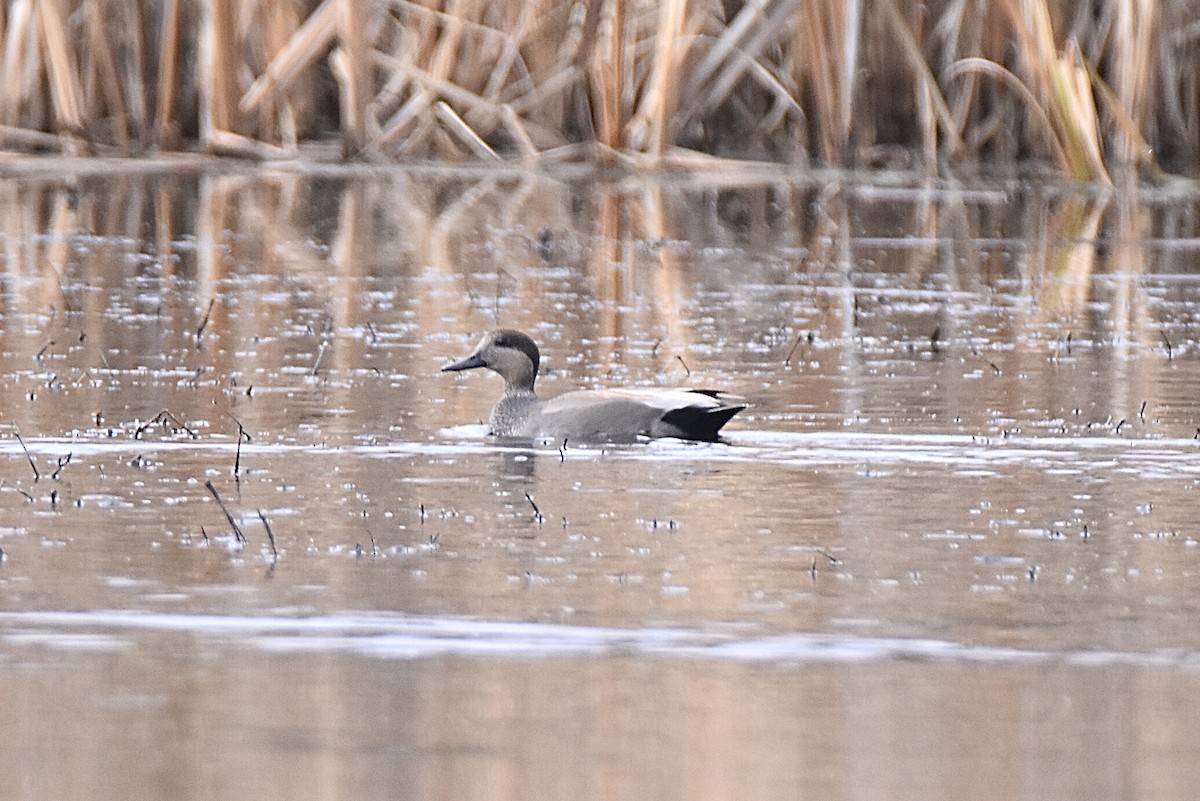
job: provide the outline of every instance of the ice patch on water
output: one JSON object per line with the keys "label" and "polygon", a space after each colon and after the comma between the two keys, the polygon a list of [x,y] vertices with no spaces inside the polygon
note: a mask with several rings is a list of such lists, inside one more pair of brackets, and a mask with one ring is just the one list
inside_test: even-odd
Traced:
{"label": "ice patch on water", "polygon": [[279,653],[344,653],[384,659],[411,659],[453,656],[472,658],[522,658],[615,656],[781,663],[863,663],[913,660],[999,664],[1058,663],[1086,667],[1131,666],[1200,669],[1200,653],[1168,648],[1145,651],[1077,650],[1057,651],[968,644],[936,639],[859,636],[836,633],[755,634],[740,626],[693,629],[662,627],[625,628],[580,626],[466,618],[364,613],[347,613],[307,618],[255,616],[166,614],[117,610],[101,610],[86,612],[0,612],[0,638],[8,644],[110,650],[132,646],[132,635],[148,632],[172,633],[216,640],[222,644]]}

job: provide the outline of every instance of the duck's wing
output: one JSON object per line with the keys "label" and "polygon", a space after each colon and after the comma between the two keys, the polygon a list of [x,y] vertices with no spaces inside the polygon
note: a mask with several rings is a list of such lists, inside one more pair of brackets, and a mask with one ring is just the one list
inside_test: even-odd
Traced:
{"label": "duck's wing", "polygon": [[662,410],[662,414],[652,427],[650,436],[712,441],[718,438],[720,429],[736,414],[746,408],[745,398],[715,390],[679,388],[663,389],[624,388],[616,391],[641,398],[643,402]]}
{"label": "duck's wing", "polygon": [[629,442],[641,437],[672,437],[701,440],[715,440],[721,427],[735,414],[746,407],[740,398],[715,391],[667,388],[619,388],[570,392],[548,401],[542,411],[542,426],[546,435],[578,440]]}

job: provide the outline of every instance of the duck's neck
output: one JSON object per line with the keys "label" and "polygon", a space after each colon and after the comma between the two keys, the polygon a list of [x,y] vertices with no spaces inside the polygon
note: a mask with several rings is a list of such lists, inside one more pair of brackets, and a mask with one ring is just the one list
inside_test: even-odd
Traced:
{"label": "duck's neck", "polygon": [[537,433],[541,409],[543,404],[533,391],[532,385],[524,386],[516,386],[508,384],[503,395],[493,408],[489,420],[492,434],[497,436],[530,437]]}

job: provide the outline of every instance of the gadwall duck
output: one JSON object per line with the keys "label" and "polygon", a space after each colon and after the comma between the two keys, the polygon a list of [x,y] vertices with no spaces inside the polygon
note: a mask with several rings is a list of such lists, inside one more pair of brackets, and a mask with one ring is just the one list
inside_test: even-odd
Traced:
{"label": "gadwall duck", "polygon": [[722,426],[746,406],[739,399],[716,391],[679,388],[626,388],[571,391],[545,402],[536,396],[534,386],[540,362],[539,348],[527,334],[516,330],[500,329],[486,334],[470,356],[441,368],[443,372],[487,367],[505,379],[504,393],[491,412],[489,423],[492,434],[499,437],[542,438],[575,442],[633,442],[647,438],[672,437],[691,440],[715,441]]}

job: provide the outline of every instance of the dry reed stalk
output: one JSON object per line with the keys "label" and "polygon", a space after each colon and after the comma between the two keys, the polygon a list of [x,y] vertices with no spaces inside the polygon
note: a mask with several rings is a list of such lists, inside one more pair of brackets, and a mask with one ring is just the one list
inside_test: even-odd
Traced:
{"label": "dry reed stalk", "polygon": [[[793,29],[803,31],[803,48],[795,60],[796,70],[794,81],[798,92],[811,91],[813,98],[813,111],[806,116],[816,127],[815,134],[821,159],[829,163],[842,163],[847,155],[852,117],[857,57],[858,18],[848,16],[857,6],[849,7],[839,3],[818,3],[801,4]],[[841,45],[842,59],[837,58],[837,47]]]}
{"label": "dry reed stalk", "polygon": [[765,131],[771,130],[790,113],[803,122],[804,113],[794,96],[775,73],[766,66],[764,57],[768,48],[774,47],[788,34],[786,19],[794,17],[797,0],[772,0],[761,5],[747,4],[720,34],[691,71],[683,95],[688,101],[678,128],[684,128],[690,120],[703,118],[728,102],[738,84],[745,78],[754,79],[773,99],[773,109],[763,118],[758,127]]}
{"label": "dry reed stalk", "polygon": [[628,145],[647,154],[652,158],[660,157],[668,144],[669,125],[677,107],[680,66],[686,53],[686,45],[683,39],[686,12],[688,0],[667,0],[659,6],[658,23],[651,60],[650,75],[642,100],[629,124],[626,136]]}
{"label": "dry reed stalk", "polygon": [[174,124],[176,78],[178,74],[179,31],[180,25],[180,0],[165,0],[160,35],[161,46],[157,68],[155,129],[153,140],[160,149],[167,149],[175,147],[179,135],[178,126]]}
{"label": "dry reed stalk", "polygon": [[229,130],[215,129],[210,131],[206,139],[207,150],[212,153],[219,155],[227,155],[260,160],[282,159],[288,156],[289,152],[283,148],[252,137],[242,135]]}
{"label": "dry reed stalk", "polygon": [[[948,155],[952,156],[962,147],[956,123],[939,86],[906,20],[900,13],[894,0],[878,0],[900,45],[901,52],[918,81],[922,99],[932,106],[932,110],[948,141]],[[925,134],[927,161],[936,162],[937,142],[936,125],[927,121],[923,126]]]}
{"label": "dry reed stalk", "polygon": [[1095,179],[1108,181],[1108,174],[1103,162],[1095,106],[1086,72],[1082,67],[1078,46],[1071,40],[1065,55],[1060,55],[1055,44],[1049,8],[1045,0],[1021,0],[1019,9],[1014,3],[1019,0],[1002,0],[1002,5],[1008,13],[1031,85],[1041,105],[1045,107],[1066,158],[1066,170],[1071,177],[1080,180]]}
{"label": "dry reed stalk", "polygon": [[1165,178],[1165,174],[1154,160],[1154,150],[1142,134],[1136,122],[1131,118],[1124,105],[1109,86],[1098,74],[1090,63],[1086,65],[1093,85],[1111,115],[1121,137],[1118,142],[1124,142],[1124,164],[1132,164],[1146,167],[1155,178],[1160,180]]}
{"label": "dry reed stalk", "polygon": [[534,158],[538,155],[538,151],[530,137],[529,132],[510,105],[506,104],[501,107],[501,116],[505,126],[509,132],[521,153],[525,158],[530,159]]}
{"label": "dry reed stalk", "polygon": [[282,49],[272,59],[263,74],[256,79],[238,102],[238,108],[245,114],[255,113],[273,96],[281,96],[287,92],[303,71],[329,50],[335,41],[339,31],[339,12],[343,11],[342,0],[325,0],[305,21]]}
{"label": "dry reed stalk", "polygon": [[611,149],[623,146],[624,129],[628,120],[629,108],[624,103],[623,82],[625,74],[624,0],[601,0],[594,45],[591,49],[587,71],[593,123],[598,141]]}
{"label": "dry reed stalk", "polygon": [[463,143],[478,158],[485,160],[500,161],[499,157],[491,147],[444,101],[438,101],[434,109],[438,119],[442,121],[448,131]]}
{"label": "dry reed stalk", "polygon": [[[463,38],[465,26],[463,18],[470,0],[451,0],[447,3],[446,14],[441,23],[439,34],[431,34],[433,41],[429,42],[432,52],[429,61],[428,73],[434,80],[452,83],[451,74]],[[380,146],[387,149],[409,129],[418,116],[422,115],[439,100],[436,94],[423,86],[409,98],[384,126],[384,130],[380,138]],[[418,141],[411,136],[404,149],[408,150]],[[451,150],[457,150],[452,144]],[[443,147],[447,144],[443,139]]]}
{"label": "dry reed stalk", "polygon": [[96,73],[93,82],[98,84],[98,90],[85,91],[84,95],[89,120],[103,119],[106,111],[113,124],[113,133],[116,145],[123,149],[128,149],[130,142],[129,120],[130,114],[125,102],[116,64],[104,26],[103,13],[96,0],[87,0],[84,7],[84,24],[88,33],[88,48],[83,54],[92,67],[87,71]]}
{"label": "dry reed stalk", "polygon": [[486,97],[497,99],[507,84],[512,80],[515,72],[517,81],[529,74],[521,53],[521,45],[526,43],[536,24],[536,15],[540,10],[537,3],[528,2],[518,4],[520,10],[516,21],[511,27],[504,30],[494,29],[484,25],[479,27],[484,31],[489,31],[495,35],[489,38],[501,50],[480,93]]}
{"label": "dry reed stalk", "polygon": [[[299,30],[301,22],[297,11],[291,4],[271,3],[259,3],[254,8],[255,14],[246,16],[244,25],[248,31],[257,31],[259,44],[266,64],[270,64]],[[299,113],[293,96],[303,95],[297,86],[293,91],[272,94],[257,110],[257,134],[259,138],[273,138],[277,135],[282,147],[289,151],[297,151],[299,143],[298,119]]]}
{"label": "dry reed stalk", "polygon": [[367,12],[366,0],[342,0],[341,24],[339,30],[341,45],[336,72],[339,78],[341,120],[343,155],[350,156],[362,151],[367,145],[366,133],[368,106],[372,94],[370,86],[371,68],[368,59],[370,46],[366,39]]}
{"label": "dry reed stalk", "polygon": [[1065,171],[1070,170],[1070,162],[1046,109],[1040,102],[1031,89],[1014,74],[999,64],[984,58],[970,57],[961,59],[950,66],[946,73],[946,80],[951,81],[960,75],[979,73],[985,74],[995,78],[1008,87],[1023,103],[1034,119],[1038,122],[1046,136],[1045,140],[1059,166]]}
{"label": "dry reed stalk", "polygon": [[[121,7],[119,22],[120,30],[124,31],[116,45],[116,57],[114,61],[118,69],[118,87],[123,105],[128,109],[130,133],[131,137],[136,137],[138,148],[144,148],[151,143],[150,88],[153,82],[149,79],[146,67],[151,61],[148,55],[146,41],[149,28],[143,21],[142,9],[133,4],[126,4]],[[103,21],[104,15],[100,14],[98,18]]]}
{"label": "dry reed stalk", "polygon": [[[1147,154],[1147,146],[1140,132],[1146,129],[1151,103],[1151,92],[1154,78],[1151,66],[1155,56],[1156,43],[1159,39],[1159,3],[1152,0],[1113,0],[1115,4],[1115,21],[1112,39],[1113,60],[1120,67],[1112,72],[1112,90],[1121,111],[1117,115],[1120,125],[1111,141],[1115,151],[1114,158],[1119,163],[1143,162]],[[1131,135],[1130,127],[1139,132],[1136,136]]]}
{"label": "dry reed stalk", "polygon": [[217,143],[225,133],[235,133],[236,91],[238,62],[232,45],[237,39],[233,0],[210,0],[205,6],[206,11],[202,22],[201,45],[202,53],[200,67],[202,78],[200,85],[200,138],[204,146],[217,152]]}
{"label": "dry reed stalk", "polygon": [[[35,17],[44,49],[43,53],[51,83],[51,96],[59,129],[64,130],[71,137],[84,138],[81,94],[77,79],[78,74],[71,51],[67,45],[64,14],[60,0],[41,0],[36,6]],[[71,152],[76,150],[69,139],[64,141],[64,148]]]}
{"label": "dry reed stalk", "polygon": [[28,83],[29,69],[22,66],[35,63],[35,59],[28,57],[27,50],[32,49],[32,9],[31,0],[16,0],[10,6],[4,40],[3,72],[5,79],[0,87],[0,121],[9,126],[16,126],[20,123],[24,89]]}
{"label": "dry reed stalk", "polygon": [[21,147],[50,150],[58,147],[62,144],[60,137],[37,130],[0,125],[0,143],[9,143]]}

